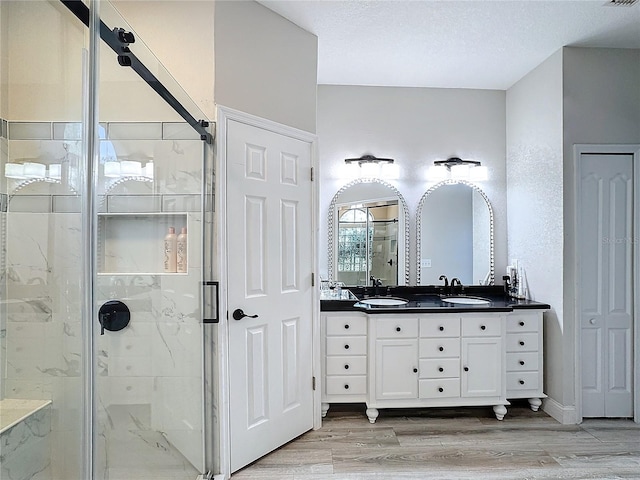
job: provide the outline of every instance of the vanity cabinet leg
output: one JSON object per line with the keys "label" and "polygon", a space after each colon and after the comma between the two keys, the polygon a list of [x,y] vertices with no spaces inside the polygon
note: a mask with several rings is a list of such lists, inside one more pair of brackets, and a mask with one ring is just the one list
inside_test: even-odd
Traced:
{"label": "vanity cabinet leg", "polygon": [[371,424],[374,424],[379,414],[379,413],[378,409],[374,408],[367,408],[366,410],[366,414]]}
{"label": "vanity cabinet leg", "polygon": [[528,400],[532,411],[537,412],[542,404],[542,400],[539,398],[530,398]]}
{"label": "vanity cabinet leg", "polygon": [[497,405],[493,407],[493,410],[495,415],[498,420],[503,420],[503,419],[507,412],[507,408],[503,405]]}
{"label": "vanity cabinet leg", "polygon": [[326,417],[328,411],[330,407],[330,405],[331,404],[322,402],[321,405],[321,414],[323,418]]}

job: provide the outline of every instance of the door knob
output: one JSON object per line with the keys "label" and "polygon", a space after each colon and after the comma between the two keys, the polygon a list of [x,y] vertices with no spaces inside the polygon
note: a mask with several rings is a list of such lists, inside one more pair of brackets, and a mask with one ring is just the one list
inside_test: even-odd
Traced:
{"label": "door knob", "polygon": [[242,309],[237,309],[232,313],[232,317],[236,320],[240,320],[245,317],[252,318],[258,318],[258,315],[246,315]]}

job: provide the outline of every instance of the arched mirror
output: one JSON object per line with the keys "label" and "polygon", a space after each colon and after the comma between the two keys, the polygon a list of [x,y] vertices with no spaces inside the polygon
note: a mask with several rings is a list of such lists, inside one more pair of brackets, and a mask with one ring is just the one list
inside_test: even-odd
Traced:
{"label": "arched mirror", "polygon": [[342,282],[346,285],[368,285],[372,276],[381,281],[383,285],[405,285],[409,283],[409,237],[408,210],[406,202],[398,190],[393,186],[382,180],[376,179],[357,179],[342,187],[335,195],[329,207],[328,242],[329,280]]}
{"label": "arched mirror", "polygon": [[447,180],[434,185],[422,196],[417,209],[417,227],[416,231],[417,249],[417,285],[433,285],[441,283],[439,277],[444,274],[450,279],[457,277],[464,285],[493,285],[495,276],[494,265],[493,210],[486,194],[477,186],[469,182]]}

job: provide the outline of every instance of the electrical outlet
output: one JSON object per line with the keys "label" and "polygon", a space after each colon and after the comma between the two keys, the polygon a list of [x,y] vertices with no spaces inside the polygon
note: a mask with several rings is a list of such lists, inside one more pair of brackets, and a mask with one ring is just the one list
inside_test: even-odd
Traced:
{"label": "electrical outlet", "polygon": [[430,257],[429,259],[421,259],[421,268],[431,268],[432,264]]}

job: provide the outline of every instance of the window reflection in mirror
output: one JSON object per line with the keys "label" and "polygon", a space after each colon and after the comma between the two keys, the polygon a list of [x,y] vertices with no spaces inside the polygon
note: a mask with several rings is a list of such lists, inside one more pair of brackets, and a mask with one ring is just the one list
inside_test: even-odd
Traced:
{"label": "window reflection in mirror", "polygon": [[440,275],[445,275],[450,279],[456,277],[464,284],[492,284],[494,280],[493,239],[493,216],[491,206],[485,194],[477,186],[465,182],[455,183],[444,182],[433,187],[422,198],[417,212],[420,220],[417,230],[418,268],[418,284],[423,285],[433,285],[441,283],[439,279]]}
{"label": "window reflection in mirror", "polygon": [[371,275],[386,285],[398,285],[398,247],[397,243],[398,223],[398,200],[389,201],[364,204],[351,204],[338,206],[338,235],[337,280],[347,285],[364,285],[368,283]]}
{"label": "window reflection in mirror", "polygon": [[383,285],[405,285],[409,283],[409,232],[408,209],[405,199],[394,186],[381,179],[357,179],[344,186],[335,194],[329,207],[328,218],[328,281],[338,281],[348,285],[369,285],[371,276],[380,279]]}

